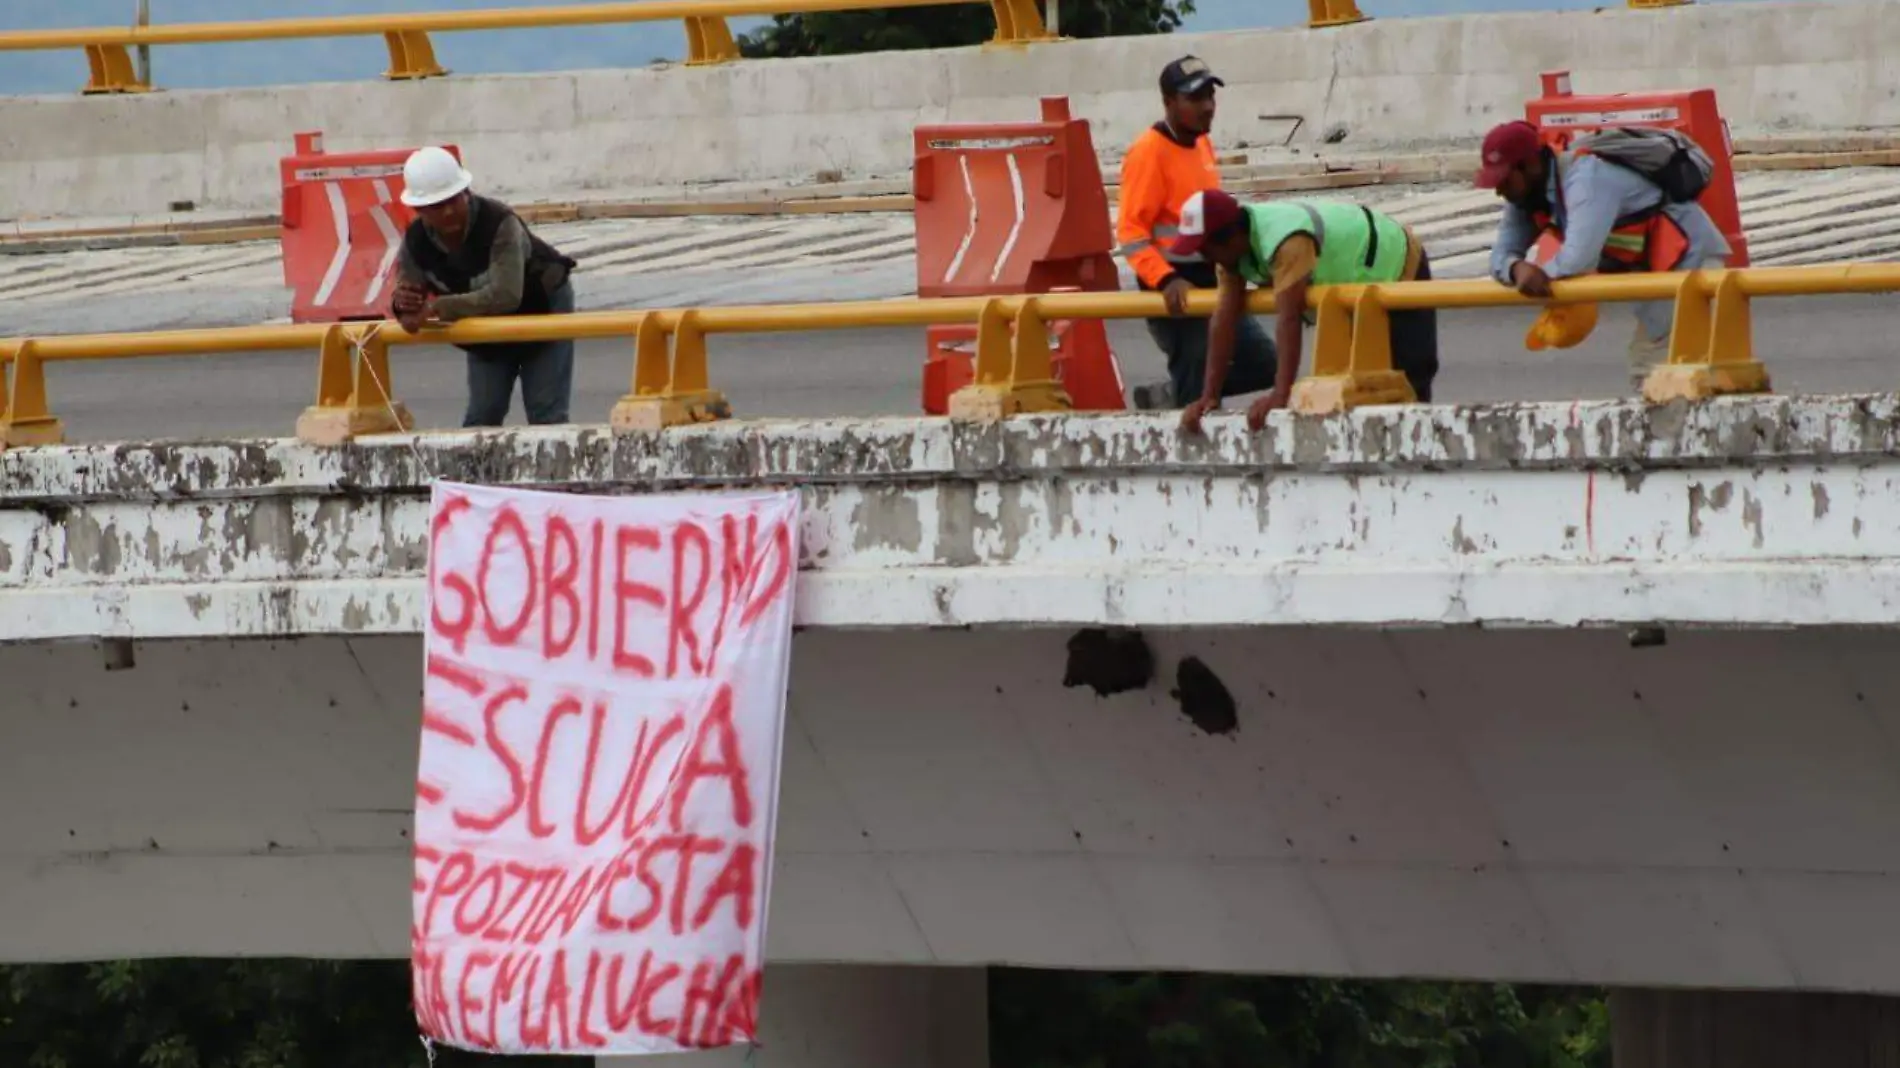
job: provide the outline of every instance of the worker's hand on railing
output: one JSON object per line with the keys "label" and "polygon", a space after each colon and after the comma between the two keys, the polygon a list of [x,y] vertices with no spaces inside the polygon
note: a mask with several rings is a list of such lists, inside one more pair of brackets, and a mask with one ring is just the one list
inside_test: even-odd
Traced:
{"label": "worker's hand on railing", "polygon": [[1177,278],[1168,283],[1162,292],[1167,309],[1170,315],[1177,318],[1184,316],[1187,311],[1187,303],[1192,291],[1192,286],[1185,279]]}
{"label": "worker's hand on railing", "polygon": [[1527,261],[1520,261],[1512,266],[1511,274],[1515,287],[1520,294],[1535,299],[1545,299],[1552,295],[1551,282],[1546,273],[1538,266]]}
{"label": "worker's hand on railing", "polygon": [[429,295],[420,287],[408,282],[399,282],[392,300],[392,308],[400,325],[410,334],[420,333],[430,313]]}

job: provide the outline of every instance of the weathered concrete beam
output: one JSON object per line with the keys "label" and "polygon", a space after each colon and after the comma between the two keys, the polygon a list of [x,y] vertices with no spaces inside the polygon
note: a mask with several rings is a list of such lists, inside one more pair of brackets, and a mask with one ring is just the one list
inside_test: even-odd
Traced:
{"label": "weathered concrete beam", "polygon": [[1900,455],[1900,393],[1856,395],[1735,397],[1657,408],[1620,401],[1366,408],[1334,418],[1277,416],[1260,434],[1249,434],[1235,412],[1211,418],[1206,438],[1184,438],[1172,417],[1133,414],[1025,416],[1006,424],[978,425],[923,417],[732,421],[617,439],[601,426],[388,435],[333,448],[313,448],[288,438],[204,442],[92,443],[0,452],[0,507],[325,492],[372,494],[425,493],[432,478],[482,483],[589,488],[623,484],[641,491],[740,484],[847,482],[963,476],[1002,480],[1075,474],[1107,478],[1119,473],[1382,473],[1605,468],[1620,471],[1784,462],[1884,462]]}
{"label": "weathered concrete beam", "polygon": [[1900,618],[1900,398],[1747,398],[1654,409],[1631,403],[1363,409],[1337,418],[1279,418],[1260,436],[1225,418],[1207,438],[1183,438],[1170,416],[1065,416],[986,426],[920,418],[725,423],[636,438],[582,428],[393,436],[326,450],[287,440],[19,449],[0,456],[0,639],[414,633],[420,628],[430,478],[616,494],[796,484],[804,495],[799,621],[810,627],[998,625],[1579,625],[1652,621],[1744,625],[1891,624]]}

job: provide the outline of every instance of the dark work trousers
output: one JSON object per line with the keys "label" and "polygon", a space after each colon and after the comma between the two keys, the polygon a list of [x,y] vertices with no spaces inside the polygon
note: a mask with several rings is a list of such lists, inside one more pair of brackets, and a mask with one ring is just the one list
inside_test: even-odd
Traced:
{"label": "dark work trousers", "polygon": [[[1149,333],[1167,358],[1173,407],[1183,407],[1201,398],[1204,389],[1211,323],[1210,318],[1166,317],[1145,320]],[[1243,315],[1236,324],[1235,349],[1222,390],[1222,398],[1272,389],[1277,367],[1275,344],[1252,315]],[[1218,276],[1212,265],[1197,262],[1178,264],[1176,273],[1198,289],[1218,289]],[[1140,287],[1148,292],[1155,291],[1144,284]]]}
{"label": "dark work trousers", "polygon": [[[1181,408],[1200,398],[1204,389],[1210,334],[1210,318],[1169,318],[1146,319],[1147,329],[1167,358],[1173,404]],[[1267,390],[1273,388],[1277,365],[1275,345],[1252,315],[1243,315],[1236,324],[1235,352],[1222,388],[1223,397]]]}
{"label": "dark work trousers", "polygon": [[[568,423],[573,371],[574,342],[570,339],[547,342],[503,343],[483,346],[467,353],[468,401],[463,427],[501,426],[509,413],[516,378],[520,381],[524,408],[529,424],[541,425]],[[551,296],[552,314],[573,313],[574,301],[571,283],[564,283]]]}
{"label": "dark work trousers", "polygon": [[[1439,367],[1437,320],[1436,308],[1389,312],[1391,355],[1394,368],[1405,374],[1420,403],[1431,403],[1433,383]],[[1429,258],[1421,248],[1420,259],[1416,281],[1431,280]]]}

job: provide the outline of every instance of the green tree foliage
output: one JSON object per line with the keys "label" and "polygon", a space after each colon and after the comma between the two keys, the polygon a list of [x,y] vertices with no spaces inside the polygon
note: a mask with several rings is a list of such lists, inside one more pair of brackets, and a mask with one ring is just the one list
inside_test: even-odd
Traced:
{"label": "green tree foliage", "polygon": [[[370,1068],[424,1068],[428,1063],[411,1008],[408,965],[402,961],[205,960],[194,959],[0,967],[0,1064],[12,1068],[333,1068],[342,1064]],[[437,1047],[436,1068],[582,1068],[592,1059],[481,1056]]]}
{"label": "green tree foliage", "polygon": [[1122,975],[994,969],[990,975],[993,1068],[1610,1068],[1609,1015],[1601,993],[1570,989],[1413,982],[1376,983],[1199,975]]}
{"label": "green tree foliage", "polygon": [[[1274,978],[992,969],[990,985],[992,1059],[995,1068],[1609,1068],[1609,1027],[1604,1000],[1597,991],[1479,984],[1348,982]],[[421,1068],[427,1063],[410,1006],[408,968],[403,961],[167,960],[0,967],[0,1065],[16,1068]],[[587,1058],[488,1057],[438,1048],[438,1068],[586,1068]]]}
{"label": "green tree foliage", "polygon": [[[986,5],[962,4],[931,7],[827,13],[775,15],[771,23],[742,36],[738,42],[742,55],[753,58],[832,55],[879,51],[970,46],[989,40],[995,32],[994,16]],[[1194,0],[1061,0],[1059,30],[1064,36],[1078,38],[1172,32],[1194,11]]]}

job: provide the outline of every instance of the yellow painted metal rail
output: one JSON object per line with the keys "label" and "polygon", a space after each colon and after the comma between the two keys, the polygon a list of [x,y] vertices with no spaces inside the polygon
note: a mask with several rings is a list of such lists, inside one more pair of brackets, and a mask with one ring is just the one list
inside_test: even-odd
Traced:
{"label": "yellow painted metal rail", "polygon": [[[637,0],[633,2],[583,4],[554,7],[297,18],[235,22],[0,32],[0,51],[83,48],[91,70],[85,93],[132,93],[152,90],[136,70],[127,49],[160,45],[248,42],[297,38],[381,35],[391,58],[385,77],[403,81],[447,74],[436,58],[430,32],[547,28],[563,26],[679,20],[686,26],[689,65],[717,64],[740,58],[738,48],[725,19],[737,17],[985,3],[991,7],[998,27],[993,43],[1014,44],[1053,39],[1042,18],[1041,0]],[[1309,26],[1319,29],[1367,20],[1355,0],[1309,0]],[[1641,9],[1683,6],[1694,0],[1627,0],[1628,7]]]}
{"label": "yellow painted metal rail", "polygon": [[1040,0],[638,0],[634,2],[579,4],[567,6],[278,19],[257,21],[0,32],[0,51],[82,48],[92,70],[86,93],[144,92],[153,88],[138,76],[127,49],[142,46],[241,42],[341,36],[384,36],[391,59],[386,78],[409,80],[447,74],[436,60],[430,32],[523,29],[677,20],[685,22],[689,65],[721,63],[740,58],[737,45],[725,19],[739,17],[987,3],[998,25],[993,44],[1015,44],[1052,39],[1041,18]]}
{"label": "yellow painted metal rail", "polygon": [[[1316,28],[1343,25],[1364,21],[1369,17],[1361,13],[1356,0],[1309,0],[1309,27]],[[1628,7],[1636,9],[1644,9],[1683,6],[1690,4],[1695,0],[1628,0]]]}
{"label": "yellow painted metal rail", "polygon": [[[1043,295],[601,312],[472,320],[411,335],[392,322],[18,338],[0,341],[0,363],[11,367],[0,388],[0,446],[60,443],[64,430],[48,404],[47,363],[313,349],[319,353],[316,400],[298,421],[298,436],[332,445],[360,435],[412,429],[412,420],[395,395],[389,349],[401,345],[627,338],[634,353],[631,387],[608,417],[617,432],[648,432],[732,415],[710,378],[706,338],[718,334],[978,324],[975,382],[951,397],[951,417],[983,419],[1069,409],[1070,401],[1052,374],[1048,322],[1060,319],[1135,319],[1165,315],[1161,296],[1142,293],[1067,293]],[[1900,264],[1840,264],[1577,278],[1554,283],[1552,304],[1673,300],[1675,316],[1668,361],[1645,382],[1644,395],[1652,403],[1770,390],[1769,374],[1752,349],[1750,301],[1765,297],[1900,292]],[[1487,279],[1322,287],[1311,290],[1317,317],[1314,364],[1293,392],[1293,410],[1318,415],[1368,404],[1413,402],[1409,383],[1391,366],[1388,311],[1541,305]],[[1211,315],[1216,296],[1204,291],[1190,298],[1190,314]],[[1254,314],[1272,313],[1271,293],[1257,292],[1249,297]]]}

